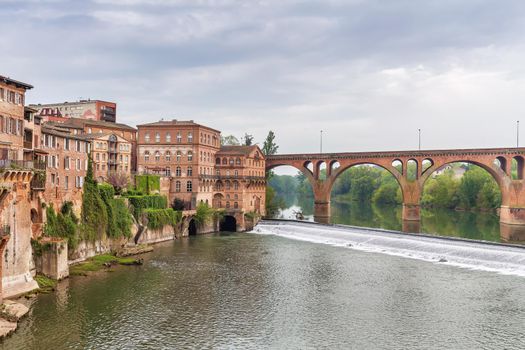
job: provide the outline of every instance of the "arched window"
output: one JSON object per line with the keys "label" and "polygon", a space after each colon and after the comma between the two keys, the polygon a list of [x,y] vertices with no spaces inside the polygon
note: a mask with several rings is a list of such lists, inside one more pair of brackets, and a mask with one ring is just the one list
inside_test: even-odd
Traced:
{"label": "arched window", "polygon": [[176,161],[179,162],[181,161],[181,151],[177,151],[176,156]]}
{"label": "arched window", "polygon": [[235,170],[234,172],[234,176],[237,177],[238,175],[238,170]]}
{"label": "arched window", "polygon": [[234,181],[233,186],[234,184],[234,190],[238,190],[238,185],[239,185],[237,181]]}
{"label": "arched window", "polygon": [[228,200],[226,203],[226,208],[230,208],[230,203]]}
{"label": "arched window", "polygon": [[188,132],[188,137],[187,135],[188,143],[192,143],[193,141],[193,137],[192,132]]}
{"label": "arched window", "polygon": [[157,151],[155,153],[155,161],[158,162],[160,161],[160,153],[161,152]]}
{"label": "arched window", "polygon": [[168,132],[167,132],[165,137],[166,139],[166,143],[171,143],[171,134]]}
{"label": "arched window", "polygon": [[186,190],[188,192],[192,192],[192,181],[187,181],[187,185]]}
{"label": "arched window", "polygon": [[235,200],[238,200],[238,194],[235,194],[234,197]]}
{"label": "arched window", "polygon": [[177,165],[175,175],[176,177],[180,177],[181,175],[181,168],[182,167],[178,166]]}
{"label": "arched window", "polygon": [[230,158],[229,163],[230,166],[233,166],[234,164],[234,159],[232,158]]}
{"label": "arched window", "polygon": [[144,138],[146,143],[149,143],[150,141],[150,136],[149,131],[147,134],[146,132]]}
{"label": "arched window", "polygon": [[145,162],[149,162],[150,154],[150,152],[149,151],[145,151],[144,154],[144,160]]}
{"label": "arched window", "polygon": [[187,175],[188,177],[192,176],[192,167],[190,166],[188,166],[187,171]]}
{"label": "arched window", "polygon": [[193,157],[193,153],[192,151],[188,151],[187,154],[188,161],[192,161]]}
{"label": "arched window", "polygon": [[228,181],[226,181],[225,185],[225,189],[228,190],[230,189],[230,182]]}
{"label": "arched window", "polygon": [[182,137],[180,132],[177,132],[177,137],[176,135],[177,139],[177,143],[181,143],[182,141]]}
{"label": "arched window", "polygon": [[181,192],[181,183],[180,181],[176,181],[175,184],[175,191],[177,192]]}
{"label": "arched window", "polygon": [[169,162],[170,160],[171,162],[171,153],[170,151],[166,151],[165,156],[165,160]]}
{"label": "arched window", "polygon": [[225,165],[229,164],[228,163],[227,158],[223,158],[222,160],[222,164]]}
{"label": "arched window", "polygon": [[241,165],[241,159],[240,158],[236,158],[236,165]]}
{"label": "arched window", "polygon": [[160,143],[160,134],[161,133],[157,132],[155,134],[155,141],[156,143]]}
{"label": "arched window", "polygon": [[238,209],[238,202],[234,202],[234,209]]}
{"label": "arched window", "polygon": [[220,158],[216,158],[216,163],[215,161],[216,165],[220,165],[221,161],[221,159]]}

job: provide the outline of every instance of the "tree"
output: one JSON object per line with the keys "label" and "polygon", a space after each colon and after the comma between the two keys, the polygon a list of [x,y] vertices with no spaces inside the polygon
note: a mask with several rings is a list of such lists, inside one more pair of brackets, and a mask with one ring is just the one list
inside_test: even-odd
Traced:
{"label": "tree", "polygon": [[245,147],[246,146],[251,146],[253,143],[253,139],[254,139],[253,135],[246,133],[245,134],[243,138]]}
{"label": "tree", "polygon": [[96,181],[93,176],[93,168],[91,155],[88,155],[88,167],[86,177],[83,186],[83,191],[81,215],[81,220],[83,227],[85,238],[92,240],[96,238],[101,238],[106,232],[108,225],[108,215],[106,206],[99,192]]}
{"label": "tree", "polygon": [[128,176],[124,173],[120,172],[111,172],[108,176],[107,182],[111,185],[112,185],[114,189],[116,194],[121,194],[123,190],[127,188],[129,184],[130,181]]}
{"label": "tree", "polygon": [[221,145],[228,146],[239,146],[240,144],[239,140],[234,136],[233,135],[229,135],[227,136],[221,136]]}
{"label": "tree", "polygon": [[264,142],[262,150],[263,154],[267,156],[276,154],[279,147],[275,142],[275,136],[274,132],[270,130]]}

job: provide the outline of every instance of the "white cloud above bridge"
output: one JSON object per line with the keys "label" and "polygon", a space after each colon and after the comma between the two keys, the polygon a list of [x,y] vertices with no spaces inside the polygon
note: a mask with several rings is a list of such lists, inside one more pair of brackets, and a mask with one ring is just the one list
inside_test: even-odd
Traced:
{"label": "white cloud above bridge", "polygon": [[319,130],[324,129],[324,150],[329,152],[410,149],[417,148],[417,129],[422,128],[423,149],[515,146],[515,124],[517,119],[525,119],[523,104],[525,93],[525,50],[523,40],[525,29],[525,3],[521,1],[496,2],[488,0],[450,1],[266,0],[166,0],[28,1],[0,0],[0,24],[1,74],[33,84],[36,88],[27,95],[31,104],[90,98],[117,101],[119,121],[132,124],[163,118],[193,119],[239,137],[245,132],[253,133],[261,142],[269,129],[275,130],[281,152],[316,152],[319,148]]}

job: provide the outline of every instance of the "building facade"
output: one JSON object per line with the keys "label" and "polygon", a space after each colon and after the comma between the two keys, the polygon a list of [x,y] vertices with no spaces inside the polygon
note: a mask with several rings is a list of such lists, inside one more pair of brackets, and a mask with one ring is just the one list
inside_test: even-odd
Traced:
{"label": "building facade", "polygon": [[24,123],[24,104],[26,91],[33,88],[30,84],[23,83],[0,75],[0,160],[23,160],[24,134],[23,127]]}
{"label": "building facade", "polygon": [[91,146],[90,141],[80,136],[69,133],[67,129],[54,128],[44,125],[41,131],[42,135],[40,149],[44,155],[42,156],[46,164],[46,174],[42,200],[48,205],[52,204],[56,210],[59,210],[65,202],[72,202],[75,213],[79,216],[82,202],[82,189],[87,170],[88,156]]}
{"label": "building facade", "polygon": [[170,120],[138,125],[137,156],[137,173],[142,174],[156,174],[173,179],[169,186],[169,198],[171,202],[175,197],[186,202],[188,207],[195,208],[197,203],[202,201],[211,204],[213,198],[211,185],[205,188],[201,187],[199,181],[200,174],[213,174],[215,153],[220,149],[220,131],[189,121]]}
{"label": "building facade", "polygon": [[42,117],[45,122],[50,121],[63,122],[71,118],[76,118],[88,120],[94,120],[110,122],[116,122],[116,103],[112,102],[97,100],[93,100],[88,99],[74,102],[69,102],[45,104],[36,104],[30,105],[30,107],[36,109],[38,114]]}
{"label": "building facade", "polygon": [[90,142],[92,153],[91,154],[93,162],[93,168],[95,179],[100,182],[107,181],[112,174],[119,174],[127,176],[129,178],[131,174],[132,148],[132,144],[125,139],[115,134],[109,133],[97,133],[93,134],[85,134],[78,136]]}

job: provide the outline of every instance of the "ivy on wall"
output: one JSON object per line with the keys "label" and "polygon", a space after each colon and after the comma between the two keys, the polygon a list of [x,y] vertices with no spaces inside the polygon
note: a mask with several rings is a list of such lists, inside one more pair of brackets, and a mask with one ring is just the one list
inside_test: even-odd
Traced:
{"label": "ivy on wall", "polygon": [[145,194],[160,193],[160,176],[156,175],[139,175],[135,177],[136,189],[138,191]]}
{"label": "ivy on wall", "polygon": [[167,225],[170,225],[174,227],[181,222],[182,217],[182,213],[179,211],[175,211],[171,208],[164,209],[145,209],[143,213],[147,221],[147,228],[154,230],[160,229]]}
{"label": "ivy on wall", "polygon": [[146,195],[142,196],[128,196],[129,203],[132,209],[133,215],[137,220],[139,220],[143,211],[147,208],[156,209],[166,209],[168,205],[167,204],[167,199],[165,196],[155,195]]}

